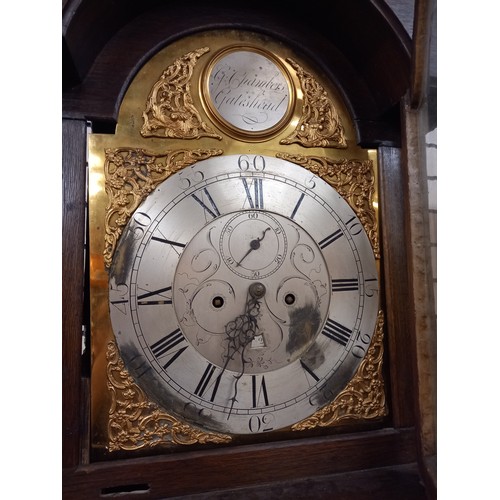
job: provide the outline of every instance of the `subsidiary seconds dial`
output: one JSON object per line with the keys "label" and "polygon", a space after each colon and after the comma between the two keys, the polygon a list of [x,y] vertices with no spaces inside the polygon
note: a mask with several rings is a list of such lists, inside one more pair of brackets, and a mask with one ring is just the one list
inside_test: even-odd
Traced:
{"label": "subsidiary seconds dial", "polygon": [[262,211],[244,211],[230,216],[222,231],[220,239],[220,249],[222,257],[225,263],[233,272],[242,277],[252,279],[261,279],[268,276],[278,270],[282,264],[287,251],[287,239],[285,231],[279,220],[280,216]]}
{"label": "subsidiary seconds dial", "polygon": [[354,211],[330,185],[302,167],[277,158],[250,155],[217,157],[202,161],[169,177],[136,209],[118,243],[110,273],[109,303],[112,326],[125,366],[150,398],[167,411],[204,429],[235,434],[257,433],[285,428],[307,417],[336,397],[354,374],[372,339],[378,311],[378,274],[371,244]]}

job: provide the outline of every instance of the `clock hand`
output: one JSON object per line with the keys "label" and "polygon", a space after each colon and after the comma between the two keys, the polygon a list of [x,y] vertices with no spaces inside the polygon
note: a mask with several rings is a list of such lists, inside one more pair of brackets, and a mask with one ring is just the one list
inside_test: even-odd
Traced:
{"label": "clock hand", "polygon": [[243,376],[244,372],[245,359],[244,358],[244,352],[249,342],[245,345],[244,345],[241,351],[241,363],[242,368],[240,372],[236,377],[235,375],[234,393],[232,398],[230,398],[231,404],[228,414],[227,420],[228,418],[228,421],[230,417],[235,403],[237,400],[238,387],[238,383],[241,377]]}
{"label": "clock hand", "polygon": [[270,226],[264,230],[262,235],[260,238],[254,239],[250,242],[250,247],[249,249],[236,265],[236,267],[239,267],[245,258],[254,250],[256,250],[260,248],[260,243],[264,238],[266,234],[267,231],[270,230]]}
{"label": "clock hand", "polygon": [[266,290],[264,285],[260,283],[253,283],[249,288],[247,298],[245,313],[227,324],[225,328],[225,332],[228,338],[228,345],[224,370],[231,359],[239,352],[241,356],[241,371],[235,378],[234,393],[231,399],[231,406],[228,415],[228,420],[237,399],[238,387],[238,382],[243,375],[245,370],[245,361],[244,356],[245,350],[250,343],[255,338],[258,328],[257,319],[260,309],[260,301],[258,300],[264,296]]}

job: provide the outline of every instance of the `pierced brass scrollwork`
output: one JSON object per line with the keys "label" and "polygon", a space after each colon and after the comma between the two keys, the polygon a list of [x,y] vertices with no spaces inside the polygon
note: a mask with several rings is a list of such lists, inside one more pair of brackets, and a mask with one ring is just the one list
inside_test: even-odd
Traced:
{"label": "pierced brass scrollwork", "polygon": [[227,443],[231,441],[231,437],[226,435],[202,431],[178,420],[173,416],[159,409],[157,405],[149,401],[144,393],[128,373],[120,356],[115,342],[109,342],[107,346],[107,386],[111,394],[111,406],[109,411],[108,430],[108,451],[127,450],[134,450],[161,445],[187,445],[213,443]]}
{"label": "pierced brass scrollwork", "polygon": [[188,53],[176,60],[164,70],[160,78],[154,85],[149,95],[143,115],[144,122],[141,131],[142,137],[156,137],[186,139],[197,139],[203,137],[210,137],[222,140],[221,136],[212,130],[202,119],[193,102],[190,82],[195,64],[202,55],[209,51],[208,46]]}
{"label": "pierced brass scrollwork", "polygon": [[286,60],[295,70],[301,86],[304,95],[302,109],[302,115],[294,132],[286,138],[281,140],[280,143],[286,145],[297,143],[305,147],[342,148],[347,148],[347,144],[341,120],[336,108],[325,89],[321,86],[313,76],[305,71],[301,66],[291,59]]}
{"label": "pierced brass scrollwork", "polygon": [[379,311],[375,333],[366,355],[354,376],[344,390],[337,396],[333,402],[319,410],[310,417],[292,426],[292,430],[297,431],[321,427],[329,427],[349,421],[362,419],[366,420],[379,418],[387,415],[387,410],[382,372],[383,350],[383,329],[384,321],[383,312]]}
{"label": "pierced brass scrollwork", "polygon": [[303,166],[329,183],[349,204],[360,220],[371,242],[376,259],[380,259],[380,253],[376,215],[373,205],[373,198],[375,191],[375,180],[372,160],[343,159],[339,160],[334,160],[323,157],[295,155],[284,153],[277,153],[276,156]]}
{"label": "pierced brass scrollwork", "polygon": [[106,149],[104,169],[106,181],[105,187],[109,202],[106,209],[104,263],[107,268],[111,265],[113,254],[118,240],[131,215],[147,195],[153,191],[157,185],[182,168],[213,156],[221,155],[223,151],[219,149],[203,150],[180,150],[170,151],[160,154],[149,153],[143,149],[124,148]]}

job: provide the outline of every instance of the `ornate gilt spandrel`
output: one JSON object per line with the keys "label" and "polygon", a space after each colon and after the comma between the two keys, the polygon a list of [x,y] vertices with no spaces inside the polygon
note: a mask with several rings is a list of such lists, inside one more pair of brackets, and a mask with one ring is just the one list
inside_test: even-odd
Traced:
{"label": "ornate gilt spandrel", "polygon": [[104,169],[105,177],[105,187],[109,202],[106,208],[104,262],[107,269],[111,265],[113,254],[120,236],[131,215],[139,205],[160,183],[179,170],[202,160],[222,154],[222,150],[218,149],[200,150],[181,150],[169,151],[159,154],[148,152],[143,149],[123,148],[106,149]]}
{"label": "ornate gilt spandrel", "polygon": [[371,242],[375,257],[379,260],[380,254],[377,219],[373,203],[373,199],[375,192],[375,178],[372,160],[364,160],[348,159],[334,160],[324,157],[296,155],[285,153],[279,153],[275,156],[303,166],[329,183],[349,204],[360,220]]}
{"label": "ornate gilt spandrel", "polygon": [[177,59],[163,71],[162,75],[152,88],[148,97],[143,115],[143,125],[141,131],[142,137],[155,137],[185,139],[198,139],[202,137],[209,137],[222,140],[222,136],[218,134],[203,121],[199,112],[194,105],[191,93],[191,79],[195,65],[200,57],[210,50],[207,46],[188,53]]}
{"label": "ornate gilt spandrel", "polygon": [[383,417],[388,414],[387,409],[382,371],[383,361],[383,339],[384,319],[383,312],[379,311],[375,332],[370,345],[364,358],[354,376],[343,391],[338,394],[334,401],[316,412],[310,417],[292,426],[292,430],[298,431],[320,427],[330,427],[350,421],[363,420],[371,420]]}
{"label": "ornate gilt spandrel", "polygon": [[107,343],[107,387],[111,394],[111,405],[109,410],[108,431],[108,450],[112,452],[119,450],[135,450],[166,445],[187,445],[212,443],[217,444],[229,443],[232,437],[222,434],[205,432],[180,421],[175,417],[163,411],[154,403],[150,401],[128,373],[120,356],[115,341]]}
{"label": "ornate gilt spandrel", "polygon": [[307,72],[297,63],[288,57],[287,61],[295,70],[300,83],[303,94],[303,102],[302,106],[301,117],[293,133],[280,141],[280,144],[286,145],[297,143],[305,147],[340,148],[347,148],[347,144],[341,119],[333,102],[328,93],[311,74]]}

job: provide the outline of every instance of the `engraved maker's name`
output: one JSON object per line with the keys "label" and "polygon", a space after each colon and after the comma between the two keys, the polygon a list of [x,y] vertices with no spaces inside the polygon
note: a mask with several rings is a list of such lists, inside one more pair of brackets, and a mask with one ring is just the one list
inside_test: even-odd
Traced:
{"label": "engraved maker's name", "polygon": [[264,111],[278,111],[280,107],[286,105],[288,96],[287,88],[286,84],[281,81],[282,76],[277,72],[269,78],[262,78],[256,75],[250,75],[245,71],[239,71],[228,66],[219,69],[213,74],[211,86],[211,91],[213,103],[219,110],[224,106],[229,106],[243,108],[256,109]]}

